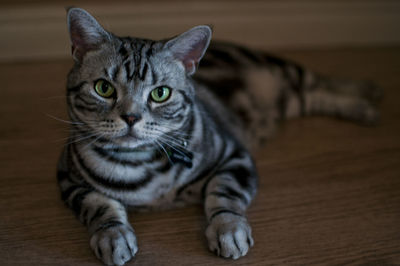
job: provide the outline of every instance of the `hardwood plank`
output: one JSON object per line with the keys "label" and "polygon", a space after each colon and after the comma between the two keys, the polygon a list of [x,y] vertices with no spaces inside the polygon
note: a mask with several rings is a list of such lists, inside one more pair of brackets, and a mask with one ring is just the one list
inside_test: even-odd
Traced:
{"label": "hardwood plank", "polygon": [[[255,239],[255,246],[245,258],[233,261],[218,258],[208,251],[203,233],[205,225],[201,206],[192,206],[176,210],[152,213],[130,213],[130,219],[138,235],[139,253],[129,265],[285,265],[291,264],[304,265],[348,264],[387,265],[400,264],[400,140],[400,110],[398,106],[399,92],[400,47],[387,48],[355,49],[280,52],[283,56],[299,61],[314,69],[340,76],[372,79],[384,88],[386,96],[381,104],[382,120],[379,126],[374,128],[363,127],[343,121],[317,117],[294,120],[283,124],[275,138],[255,155],[260,175],[260,186],[258,195],[248,213]],[[55,164],[67,133],[67,126],[51,118],[47,114],[66,119],[64,90],[66,73],[71,65],[71,60],[0,64],[0,78],[2,85],[0,104],[0,214],[0,265],[99,265],[89,248],[89,239],[86,231],[61,201],[55,179]]]}

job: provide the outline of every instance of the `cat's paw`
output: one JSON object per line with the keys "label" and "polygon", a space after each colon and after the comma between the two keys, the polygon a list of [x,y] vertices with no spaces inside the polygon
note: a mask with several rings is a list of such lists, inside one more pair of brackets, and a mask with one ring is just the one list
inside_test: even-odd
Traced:
{"label": "cat's paw", "polygon": [[238,258],[246,255],[251,247],[253,246],[254,242],[251,235],[251,228],[247,221],[247,219],[243,217],[228,213],[221,213],[212,219],[211,223],[206,230],[206,236],[208,240],[209,249],[218,255],[227,258],[238,259]]}
{"label": "cat's paw", "polygon": [[135,256],[135,255],[138,250],[137,244],[136,237],[133,230],[129,225],[121,224],[108,225],[106,224],[93,234],[90,240],[90,245],[92,249],[98,258],[103,261],[104,264],[109,265],[123,265]]}

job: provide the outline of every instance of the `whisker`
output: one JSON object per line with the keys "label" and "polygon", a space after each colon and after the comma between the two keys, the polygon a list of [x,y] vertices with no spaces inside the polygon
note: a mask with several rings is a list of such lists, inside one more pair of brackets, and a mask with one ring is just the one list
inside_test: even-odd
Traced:
{"label": "whisker", "polygon": [[[174,140],[169,140],[165,138],[165,135],[159,137],[159,140],[163,140],[163,143],[167,144],[169,146],[175,150],[180,152],[184,154],[181,155],[185,155],[184,152],[185,154],[186,147],[180,144],[173,141]],[[190,152],[195,154],[199,154],[199,152],[193,151],[191,150]]]}
{"label": "whisker", "polygon": [[54,142],[58,142],[63,141],[74,138],[74,140],[72,142],[64,144],[66,145],[71,144],[76,140],[80,141],[81,138],[85,139],[88,136],[87,133],[82,133],[82,132],[75,130],[76,131],[70,130],[65,130],[67,129],[60,130],[62,129],[57,129],[58,131],[67,132],[72,133],[70,134],[77,133],[81,133],[83,134],[74,134],[71,138],[71,135],[69,135],[60,139],[54,140],[51,141]]}
{"label": "whisker", "polygon": [[105,135],[107,134],[105,133],[100,134],[97,138],[96,138],[92,141],[87,144],[83,147],[85,149],[91,145],[99,139]]}
{"label": "whisker", "polygon": [[162,134],[167,135],[171,137],[173,137],[170,135],[174,135],[176,134],[179,136],[176,136],[178,140],[178,137],[180,141],[181,139],[182,143],[184,141],[188,141],[192,136],[193,138],[193,135],[181,133],[179,132],[168,132],[168,133],[162,130],[158,129],[152,129],[152,131],[154,131],[162,133]]}
{"label": "whisker", "polygon": [[79,122],[75,122],[58,118],[49,114],[45,114],[49,117],[58,121],[69,124],[76,125],[84,125],[84,123]]}
{"label": "whisker", "polygon": [[[184,149],[188,148],[182,144],[182,142],[178,141],[180,140],[174,138],[170,136],[165,134],[165,135],[159,137],[159,138],[169,142],[175,146],[177,146],[183,149]],[[183,141],[185,141],[184,139]]]}
{"label": "whisker", "polygon": [[[163,133],[163,135],[159,136],[154,136],[151,131],[148,131],[147,134],[151,136],[154,139],[158,138],[158,139],[163,141],[164,144],[166,144],[172,148],[176,149],[177,151],[177,147],[181,149],[180,152],[185,153],[182,151],[187,149],[187,147],[182,143],[188,141],[187,139],[183,138],[178,138],[171,136],[166,133],[156,129],[153,129],[153,131],[155,131]],[[191,151],[192,153],[199,154],[199,152],[193,151]]]}
{"label": "whisker", "polygon": [[[159,124],[159,127],[162,128],[168,129],[170,131],[169,133],[176,135],[183,136],[181,137],[185,137],[189,138],[194,136],[193,135],[188,133],[183,132],[179,132],[180,129],[179,129],[172,127],[169,126],[164,124]],[[156,129],[154,130],[158,130],[160,129]],[[163,133],[165,132],[163,131],[162,131]]]}
{"label": "whisker", "polygon": [[167,135],[163,135],[158,137],[160,138],[158,139],[161,139],[165,141],[168,141],[170,145],[171,144],[178,146],[184,149],[185,148],[187,148],[183,145],[182,141],[180,141],[174,138]]}
{"label": "whisker", "polygon": [[186,154],[184,152],[177,148],[173,146],[164,140],[164,141],[159,139],[160,142],[168,146],[172,149],[174,150],[183,156],[186,157]]}
{"label": "whisker", "polygon": [[174,164],[170,158],[169,154],[168,153],[164,147],[163,147],[161,143],[160,143],[156,140],[153,141],[156,143],[160,148],[161,146],[161,148],[164,152],[166,155],[168,159],[171,164]]}
{"label": "whisker", "polygon": [[163,127],[164,127],[173,131],[175,131],[179,130],[179,128],[173,127],[169,125],[164,123],[161,123],[156,125]]}
{"label": "whisker", "polygon": [[[183,133],[181,132],[174,131],[167,133],[171,135],[176,135],[177,137],[186,138],[191,138],[194,136],[191,134]],[[161,132],[163,132],[162,129]]]}
{"label": "whisker", "polygon": [[93,134],[90,134],[86,136],[82,137],[83,135],[80,136],[80,138],[72,140],[71,142],[68,142],[64,145],[66,146],[71,144],[80,142],[87,139],[97,136],[97,134],[95,133],[91,133]]}

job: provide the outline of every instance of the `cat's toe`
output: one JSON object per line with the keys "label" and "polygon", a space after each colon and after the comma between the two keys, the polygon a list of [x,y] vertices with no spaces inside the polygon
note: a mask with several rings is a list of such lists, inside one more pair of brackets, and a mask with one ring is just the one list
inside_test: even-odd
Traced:
{"label": "cat's toe", "polygon": [[237,259],[247,254],[251,246],[253,246],[254,242],[251,235],[251,228],[246,219],[246,218],[229,214],[220,214],[212,220],[206,231],[206,235],[208,240],[209,249],[218,255],[227,258]]}
{"label": "cat's toe", "polygon": [[123,265],[127,262],[134,257],[138,249],[137,244],[136,238],[132,228],[129,225],[121,225],[113,226],[109,228],[105,228],[98,231],[93,234],[91,238],[90,243],[92,249],[95,253],[97,257],[101,260],[107,265]]}

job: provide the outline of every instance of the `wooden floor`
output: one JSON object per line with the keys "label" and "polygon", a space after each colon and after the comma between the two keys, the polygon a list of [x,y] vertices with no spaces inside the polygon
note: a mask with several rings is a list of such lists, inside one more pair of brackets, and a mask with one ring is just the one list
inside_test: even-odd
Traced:
{"label": "wooden floor", "polygon": [[[207,250],[204,233],[205,223],[200,206],[158,213],[130,214],[130,219],[137,233],[140,251],[130,265],[311,265],[316,264],[387,265],[400,264],[400,48],[365,48],[332,50],[280,52],[280,54],[323,72],[346,77],[367,78],[374,80],[385,89],[385,97],[381,106],[382,120],[377,128],[362,127],[347,122],[324,118],[309,118],[291,121],[282,126],[274,140],[256,155],[260,176],[260,187],[258,195],[247,214],[253,227],[255,246],[245,258],[233,261],[217,258]],[[0,64],[0,170],[0,265],[99,265],[89,247],[89,238],[85,228],[77,221],[70,210],[61,202],[55,176],[55,165],[67,133],[67,126],[47,116],[66,118],[64,91],[66,74],[71,65],[71,59],[47,62]]]}

